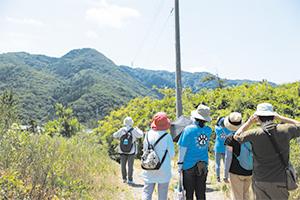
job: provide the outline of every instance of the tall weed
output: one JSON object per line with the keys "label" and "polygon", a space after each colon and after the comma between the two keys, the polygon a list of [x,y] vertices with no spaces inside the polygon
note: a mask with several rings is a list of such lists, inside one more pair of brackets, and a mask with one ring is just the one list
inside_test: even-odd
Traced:
{"label": "tall weed", "polygon": [[118,199],[122,196],[128,196],[128,191],[120,188],[123,186],[117,182],[117,165],[111,161],[105,153],[100,149],[93,136],[82,133],[69,139],[56,136],[52,138],[47,135],[34,135],[27,132],[21,132],[15,126],[14,129],[0,132],[0,198],[3,199]]}

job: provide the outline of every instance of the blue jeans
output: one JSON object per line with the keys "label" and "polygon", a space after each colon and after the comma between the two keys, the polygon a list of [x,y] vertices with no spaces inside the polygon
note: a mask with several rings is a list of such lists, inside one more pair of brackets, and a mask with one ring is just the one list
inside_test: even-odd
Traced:
{"label": "blue jeans", "polygon": [[[220,178],[220,164],[221,158],[223,159],[223,163],[225,167],[225,153],[223,153],[215,152],[215,166],[216,174],[217,178]],[[228,178],[229,177],[224,177],[224,178]],[[225,176],[225,172],[224,175]]]}

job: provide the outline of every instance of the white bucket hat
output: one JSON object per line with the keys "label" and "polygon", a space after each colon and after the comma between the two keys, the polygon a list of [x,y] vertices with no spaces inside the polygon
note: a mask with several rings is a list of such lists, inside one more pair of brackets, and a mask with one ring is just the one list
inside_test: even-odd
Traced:
{"label": "white bucket hat", "polygon": [[257,111],[253,114],[260,116],[275,116],[275,112],[273,110],[273,106],[269,103],[262,103],[257,105]]}
{"label": "white bucket hat", "polygon": [[123,122],[125,126],[126,125],[132,126],[134,123],[134,122],[131,117],[126,117]]}
{"label": "white bucket hat", "polygon": [[209,116],[210,114],[210,108],[207,106],[201,104],[201,106],[200,104],[197,108],[197,110],[191,111],[192,118],[193,117],[199,119],[201,119],[207,121],[212,121],[211,117]]}
{"label": "white bucket hat", "polygon": [[226,117],[224,121],[225,127],[231,131],[235,132],[236,131],[242,126],[242,118],[241,114],[237,112],[234,112],[232,113],[228,116]]}

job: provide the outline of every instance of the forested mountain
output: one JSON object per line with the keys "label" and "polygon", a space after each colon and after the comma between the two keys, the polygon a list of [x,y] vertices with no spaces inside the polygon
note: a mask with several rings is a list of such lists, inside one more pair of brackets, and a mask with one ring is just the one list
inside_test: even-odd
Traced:
{"label": "forested mountain", "polygon": [[[132,68],[127,66],[121,65],[120,67],[128,73],[129,75],[138,80],[145,85],[151,89],[153,85],[159,88],[164,88],[166,87],[171,88],[175,88],[175,72],[171,72],[163,70],[150,70],[139,68]],[[212,76],[213,74],[206,72],[198,72],[192,73],[183,71],[181,72],[182,80],[182,88],[190,88],[192,91],[194,93],[204,88],[209,89],[215,89],[217,86],[217,80],[210,81],[201,83],[205,76]],[[247,79],[241,80],[232,80],[228,79],[224,84],[229,84],[226,86],[238,86],[247,83],[252,84],[259,81],[245,80]],[[270,85],[275,86],[277,84],[269,82]]]}
{"label": "forested mountain", "polygon": [[[19,111],[21,120],[26,123],[30,117],[36,119],[40,122],[44,122],[51,120],[55,117],[55,105],[59,103],[73,110],[74,117],[78,119],[80,123],[88,123],[95,128],[98,108],[98,119],[101,120],[112,110],[116,110],[125,105],[132,99],[136,98],[151,97],[157,99],[161,99],[163,95],[158,93],[158,90],[152,90],[153,84],[158,88],[175,88],[175,73],[166,71],[158,71],[135,68],[131,68],[126,66],[118,66],[112,61],[96,50],[87,48],[73,50],[60,58],[50,57],[43,55],[35,55],[24,52],[6,53],[0,55],[0,94],[6,90],[13,90],[15,98],[20,101]],[[210,81],[202,83],[203,77],[213,75],[206,72],[192,73],[182,71],[182,80],[183,88],[191,88],[193,93],[199,91],[203,88],[214,89],[217,85],[216,81]],[[255,82],[248,80],[227,80],[228,86],[237,85]]]}
{"label": "forested mountain", "polygon": [[13,89],[16,99],[20,99],[20,110],[21,118],[25,121],[30,117],[40,120],[46,121],[54,117],[56,103],[60,103],[73,110],[74,115],[82,124],[91,119],[96,120],[96,110],[99,109],[99,120],[108,114],[111,109],[117,109],[128,102],[133,98],[149,96],[155,98],[159,98],[154,90],[147,88],[137,80],[131,77],[123,70],[116,65],[102,54],[93,49],[86,48],[82,49],[73,50],[60,58],[54,58],[41,55],[34,55],[23,52],[0,54],[0,93],[6,90]]}

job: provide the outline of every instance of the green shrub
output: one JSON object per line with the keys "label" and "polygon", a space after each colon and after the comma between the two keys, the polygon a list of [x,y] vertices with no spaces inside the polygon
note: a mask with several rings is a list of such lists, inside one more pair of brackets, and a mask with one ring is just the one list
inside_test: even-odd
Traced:
{"label": "green shrub", "polygon": [[104,196],[109,199],[113,199],[125,190],[119,190],[120,185],[113,181],[118,180],[116,171],[118,166],[110,160],[108,156],[99,148],[99,144],[95,143],[96,139],[93,135],[89,135],[85,133],[80,133],[75,137],[69,138],[55,136],[51,137],[47,135],[34,135],[27,132],[22,132],[16,129],[3,132],[0,132],[0,143],[1,147],[0,158],[0,199],[52,199],[56,198],[63,199],[100,199]]}

